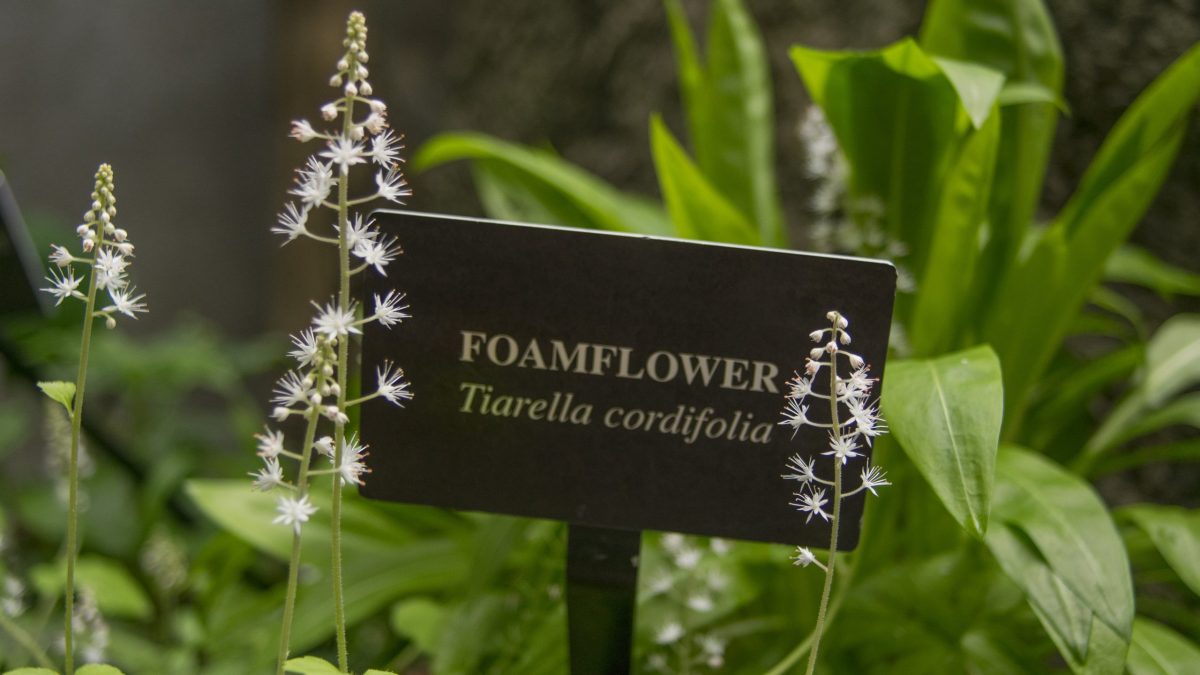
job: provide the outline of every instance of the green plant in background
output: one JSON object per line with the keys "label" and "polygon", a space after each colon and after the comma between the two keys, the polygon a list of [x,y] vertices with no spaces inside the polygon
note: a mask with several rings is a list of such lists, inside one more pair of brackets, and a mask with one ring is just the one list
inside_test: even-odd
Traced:
{"label": "green plant in background", "polygon": [[[1046,225],[1034,220],[1062,98],[1063,63],[1057,35],[1041,0],[937,0],[928,7],[920,37],[869,52],[830,52],[795,46],[791,58],[820,113],[809,126],[824,131],[825,175],[817,211],[833,231],[828,239],[859,254],[890,254],[907,273],[912,291],[896,299],[901,352],[887,366],[882,405],[895,435],[876,444],[898,484],[867,514],[860,549],[849,555],[829,606],[829,636],[821,660],[831,672],[1025,672],[1055,670],[1056,660],[1077,672],[1190,672],[1200,667],[1197,579],[1184,559],[1200,545],[1200,513],[1177,507],[1106,507],[1088,479],[1152,462],[1200,458],[1197,442],[1163,430],[1197,425],[1200,333],[1196,317],[1176,315],[1151,335],[1135,306],[1102,281],[1133,283],[1166,292],[1198,294],[1196,278],[1124,244],[1161,185],[1178,151],[1200,90],[1200,48],[1185,53],[1134,102],[1112,130],[1068,204]],[[772,98],[763,45],[745,9],[735,0],[713,0],[704,60],[677,2],[668,2],[691,151],[690,156],[657,116],[650,121],[651,148],[663,203],[623,193],[554,154],[471,133],[444,134],[420,149],[413,163],[419,171],[456,160],[470,159],[480,198],[491,216],[588,228],[783,246],[771,150]],[[781,651],[781,642],[809,630],[820,590],[783,574],[764,548],[739,544],[725,564],[755,579],[751,595],[719,620],[731,638],[725,660],[728,672],[787,672],[807,653],[811,639]],[[1075,355],[1071,344],[1081,334],[1110,351],[1088,360]],[[1123,390],[1110,413],[1096,417],[1093,402]]]}
{"label": "green plant in background", "polygon": [[[398,406],[412,397],[401,370],[386,362],[377,368],[377,389],[363,397],[351,396],[350,340],[365,324],[376,321],[388,328],[408,317],[403,294],[392,291],[383,297],[375,295],[373,312],[365,315],[350,296],[350,277],[373,268],[380,275],[401,251],[395,241],[381,233],[371,220],[351,210],[380,198],[399,203],[409,192],[399,167],[400,139],[387,128],[385,103],[373,98],[368,76],[367,28],[364,15],[353,11],[347,20],[345,51],[329,84],[343,95],[322,107],[322,118],[333,123],[341,115],[341,131],[322,133],[305,120],[294,121],[291,136],[301,142],[324,140],[325,148],[298,171],[297,185],[290,193],[300,198],[300,206],[289,202],[273,230],[291,242],[301,236],[338,247],[339,290],[335,300],[318,309],[311,328],[293,338],[297,368],[288,372],[277,384],[273,418],[280,423],[295,415],[307,421],[299,452],[285,450],[283,433],[269,429],[259,437],[259,452],[265,465],[255,476],[255,486],[263,492],[281,488],[289,493],[278,498],[275,522],[292,526],[293,533],[276,672],[283,675],[288,654],[301,565],[301,527],[317,510],[309,495],[311,477],[331,475],[330,541],[333,608],[338,667],[333,672],[349,672],[342,552],[342,518],[343,488],[346,483],[362,484],[366,448],[346,432],[351,408],[379,396]],[[377,165],[375,193],[354,199],[349,197],[350,168],[358,164]],[[323,207],[335,211],[334,236],[316,235],[307,224],[312,211]],[[286,480],[279,460],[286,459],[298,462],[295,483]],[[332,463],[329,469],[316,470],[311,467],[314,449]],[[333,424],[333,435],[318,439],[316,435],[322,416]],[[356,103],[367,111],[362,120],[355,118]],[[362,262],[351,268],[352,257]],[[329,201],[335,187],[336,201]]]}

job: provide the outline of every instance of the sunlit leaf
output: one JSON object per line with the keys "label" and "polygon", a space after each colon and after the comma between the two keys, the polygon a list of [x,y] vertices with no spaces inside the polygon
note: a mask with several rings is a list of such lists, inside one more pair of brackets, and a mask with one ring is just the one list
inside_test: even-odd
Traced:
{"label": "sunlit leaf", "polygon": [[37,385],[46,396],[62,405],[66,410],[69,416],[73,414],[72,407],[76,389],[75,383],[62,381],[46,381],[37,383]]}
{"label": "sunlit leaf", "polygon": [[1139,616],[1134,622],[1133,637],[1127,664],[1130,675],[1193,675],[1200,672],[1200,646],[1161,624]]}

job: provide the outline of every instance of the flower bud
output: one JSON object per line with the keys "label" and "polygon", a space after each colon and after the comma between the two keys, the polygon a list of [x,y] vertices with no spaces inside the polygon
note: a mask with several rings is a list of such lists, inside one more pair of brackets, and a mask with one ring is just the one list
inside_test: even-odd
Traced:
{"label": "flower bud", "polygon": [[342,84],[342,79],[339,73],[330,78],[329,83],[330,87],[340,87]]}
{"label": "flower bud", "polygon": [[105,324],[107,329],[114,329],[116,326],[116,320],[111,316],[106,316]]}
{"label": "flower bud", "polygon": [[324,120],[329,121],[334,120],[337,116],[338,111],[335,105],[330,102],[321,108],[321,113]]}
{"label": "flower bud", "polygon": [[365,96],[369,96],[373,94],[373,89],[370,84],[370,83],[364,80],[361,84],[360,93]]}

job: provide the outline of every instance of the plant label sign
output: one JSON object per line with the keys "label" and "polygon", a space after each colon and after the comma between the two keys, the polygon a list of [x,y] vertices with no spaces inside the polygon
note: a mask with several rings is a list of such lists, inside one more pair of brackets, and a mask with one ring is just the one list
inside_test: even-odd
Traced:
{"label": "plant label sign", "polygon": [[[810,349],[809,332],[827,326],[826,311],[836,308],[851,320],[855,350],[882,374],[895,289],[895,270],[889,263],[785,251],[401,212],[375,213],[385,234],[399,238],[405,253],[386,278],[365,274],[362,299],[371,312],[374,296],[395,288],[407,292],[413,318],[389,329],[370,322],[363,331],[364,364],[396,363],[404,368],[416,395],[402,410],[376,398],[362,409],[361,431],[371,471],[361,492],[369,498],[561,520],[580,525],[631,530],[649,529],[770,542],[816,545],[829,540],[829,525],[815,518],[810,523],[789,504],[796,485],[780,477],[791,454],[814,456],[827,449],[828,439],[819,430],[779,425],[788,384]],[[840,536],[847,549],[856,546],[862,499],[847,499]],[[365,392],[373,387],[374,373],[363,372]],[[857,473],[864,457],[847,467]]]}

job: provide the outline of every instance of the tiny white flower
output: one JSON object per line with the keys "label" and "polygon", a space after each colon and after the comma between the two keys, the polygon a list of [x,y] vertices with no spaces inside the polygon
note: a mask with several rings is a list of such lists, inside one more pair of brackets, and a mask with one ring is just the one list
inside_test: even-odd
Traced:
{"label": "tiny white flower", "polygon": [[65,247],[57,245],[52,245],[52,252],[49,257],[50,261],[59,267],[65,267],[71,263],[74,259],[71,253]]}
{"label": "tiny white flower", "polygon": [[56,299],[56,306],[61,304],[63,300],[69,297],[77,297],[81,298],[85,297],[77,290],[82,280],[83,279],[75,277],[73,268],[66,268],[65,272],[61,272],[56,270],[51,270],[51,275],[45,278],[52,283],[51,287],[40,289],[44,292],[51,293]]}
{"label": "tiny white flower", "polygon": [[302,119],[293,121],[291,130],[289,136],[301,142],[308,142],[319,136],[318,133],[307,120]]}
{"label": "tiny white flower", "polygon": [[323,307],[312,303],[318,310],[318,314],[313,321],[313,330],[330,338],[334,338],[352,333],[361,335],[361,331],[355,324],[355,309],[353,304],[344,312],[332,301]]}
{"label": "tiny white flower", "polygon": [[106,312],[116,311],[129,317],[136,319],[136,313],[144,313],[148,311],[144,302],[145,294],[139,294],[135,295],[135,289],[131,288],[119,290],[110,288],[109,293],[112,304],[102,310]]}
{"label": "tiny white flower", "polygon": [[307,406],[310,402],[310,396],[315,392],[307,380],[294,370],[288,372],[278,381],[274,390],[274,397],[270,400],[280,406],[290,407],[303,405]]}
{"label": "tiny white flower", "polygon": [[311,503],[307,495],[297,499],[286,496],[280,497],[277,502],[277,508],[278,514],[273,521],[273,523],[293,526],[294,532],[298,537],[302,526],[318,509]]}
{"label": "tiny white flower", "polygon": [[313,364],[318,354],[318,347],[315,335],[311,329],[306,329],[300,333],[291,337],[292,343],[295,348],[287,354],[297,361],[301,367],[306,367]]}
{"label": "tiny white flower", "polygon": [[683,637],[684,631],[682,625],[675,621],[671,621],[661,627],[656,633],[653,640],[658,644],[663,645],[673,644]]}
{"label": "tiny white flower", "polygon": [[732,550],[732,546],[727,540],[720,538],[712,538],[709,543],[712,551],[719,556],[725,556]]}
{"label": "tiny white flower", "polygon": [[314,442],[314,447],[319,453],[333,459],[335,453],[335,446],[334,439],[330,436],[326,435],[318,439]]}
{"label": "tiny white flower", "polygon": [[327,418],[337,424],[344,424],[348,423],[349,419],[347,415],[335,405],[325,406],[321,413]]}
{"label": "tiny white flower", "polygon": [[304,204],[310,207],[317,206],[327,199],[337,181],[333,175],[331,166],[319,160],[315,156],[309,158],[304,168],[297,170],[296,186],[288,192],[301,198]]}
{"label": "tiny white flower", "polygon": [[798,432],[799,427],[811,423],[807,417],[807,413],[809,406],[803,405],[796,399],[789,399],[784,410],[784,418],[779,424],[790,426]]}
{"label": "tiny white flower", "polygon": [[711,597],[705,594],[697,594],[689,597],[686,601],[687,608],[699,613],[707,613],[713,609],[714,605]]}
{"label": "tiny white flower", "polygon": [[378,394],[395,405],[402,406],[404,400],[411,400],[414,396],[409,390],[409,383],[404,380],[404,373],[402,369],[398,368],[393,369],[391,362],[386,362],[376,370],[377,377]]}
{"label": "tiny white flower", "polygon": [[829,514],[824,511],[823,507],[828,501],[824,496],[824,489],[817,489],[809,493],[797,493],[794,495],[800,499],[790,504],[803,513],[809,513],[805,521],[809,523],[815,514],[827,522],[830,518]]}
{"label": "tiny white flower", "polygon": [[411,196],[412,191],[406,187],[408,182],[403,178],[403,173],[395,169],[389,169],[385,172],[379,170],[374,177],[377,187],[377,197],[396,203],[403,204],[402,198]]}
{"label": "tiny white flower", "polygon": [[891,485],[883,471],[876,466],[872,465],[863,468],[860,473],[861,483],[862,487],[870,491],[873,495],[877,495],[875,488],[878,487]]}
{"label": "tiny white flower", "polygon": [[792,559],[795,566],[806,567],[818,561],[812,551],[806,547],[797,547],[796,551]]}
{"label": "tiny white flower", "polygon": [[661,541],[664,549],[673,553],[677,552],[685,547],[686,543],[686,539],[682,534],[676,533],[669,533],[662,536]]}
{"label": "tiny white flower", "polygon": [[829,438],[830,450],[821,454],[834,456],[836,460],[840,460],[843,465],[847,463],[848,459],[856,457],[861,454],[857,452],[858,446],[853,436],[845,435],[836,437],[831,433]]}
{"label": "tiny white flower", "polygon": [[[327,121],[332,121],[337,117],[338,109],[335,104],[331,103],[325,105],[320,109],[323,119]],[[340,84],[340,77],[338,81]]]}
{"label": "tiny white flower", "polygon": [[359,485],[363,485],[362,475],[371,471],[362,460],[369,453],[365,452],[366,446],[360,444],[356,436],[349,438],[343,449],[343,461],[338,470],[343,483],[351,483]]}
{"label": "tiny white flower", "polygon": [[806,460],[797,453],[788,459],[786,467],[794,472],[780,475],[782,478],[807,483],[815,480],[816,478],[814,471],[814,460]]}
{"label": "tiny white flower", "polygon": [[886,432],[886,426],[879,416],[877,407],[869,405],[859,400],[851,399],[848,403],[848,407],[852,420],[856,426],[855,433],[866,438],[869,445],[872,439]]}
{"label": "tiny white flower", "polygon": [[379,274],[386,276],[385,266],[391,262],[401,253],[401,249],[396,243],[394,238],[388,238],[381,235],[374,239],[361,239],[352,251],[355,256],[361,258],[365,264],[374,267]]}
{"label": "tiny white flower", "polygon": [[379,232],[375,225],[374,219],[369,218],[365,218],[360,214],[355,214],[349,223],[346,236],[348,248],[353,249],[360,245],[364,241],[373,241],[379,236]]}
{"label": "tiny white flower", "polygon": [[264,467],[255,472],[250,472],[249,475],[255,478],[253,485],[254,489],[265,492],[269,491],[284,484],[283,471],[277,458],[267,457],[264,460]]}
{"label": "tiny white flower", "polygon": [[374,318],[384,327],[390,327],[398,324],[405,319],[412,318],[406,312],[410,307],[404,302],[405,294],[391,290],[382,299],[379,294],[374,294],[375,308]]}
{"label": "tiny white flower", "polygon": [[327,140],[327,148],[319,154],[331,160],[331,162],[340,166],[342,173],[346,173],[350,166],[366,162],[364,149],[361,143],[347,137],[339,135]]}
{"label": "tiny white flower", "polygon": [[273,233],[286,236],[285,244],[291,242],[306,232],[306,222],[312,205],[306,205],[298,209],[292,201],[285,204],[285,210],[277,216],[277,224],[269,230]]}
{"label": "tiny white flower", "polygon": [[254,435],[258,442],[258,455],[265,458],[274,458],[281,454],[284,450],[284,435],[282,431],[272,431],[269,427],[264,429],[265,433]]}
{"label": "tiny white flower", "polygon": [[389,130],[372,138],[369,155],[374,162],[384,168],[389,168],[400,161],[399,151],[405,147],[401,142],[403,138],[398,136]]}
{"label": "tiny white flower", "polygon": [[788,382],[789,390],[788,396],[793,399],[802,399],[808,396],[812,391],[812,379],[797,375]]}
{"label": "tiny white flower", "polygon": [[648,586],[648,590],[651,595],[658,595],[666,593],[674,587],[675,583],[675,577],[665,570],[660,570],[654,578],[650,582]]}
{"label": "tiny white flower", "polygon": [[695,568],[699,563],[703,553],[697,548],[687,546],[678,550],[674,556],[674,562],[679,568],[687,570]]}

